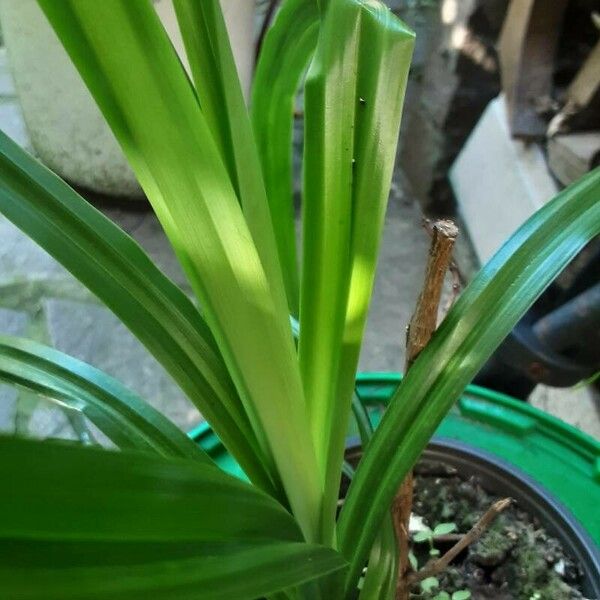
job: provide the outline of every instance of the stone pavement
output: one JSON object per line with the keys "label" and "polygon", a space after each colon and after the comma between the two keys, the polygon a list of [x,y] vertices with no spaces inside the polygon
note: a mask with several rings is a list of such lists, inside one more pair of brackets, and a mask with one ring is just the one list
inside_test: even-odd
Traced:
{"label": "stone pavement", "polygon": [[[115,317],[50,257],[6,220],[0,216],[0,334],[20,335],[46,343],[87,362],[111,374],[187,430],[201,420],[199,413],[185,398],[161,367]],[[428,238],[421,225],[421,215],[416,201],[409,192],[401,172],[396,172],[386,222],[376,286],[360,366],[361,370],[380,371],[399,370],[404,362],[404,332],[419,290],[428,248]],[[79,418],[36,395],[0,385],[0,432],[18,432],[41,437],[81,438]],[[145,204],[103,203],[96,205],[135,238],[163,270],[188,292],[189,288],[156,219]],[[565,391],[548,393],[537,390],[537,403],[600,438],[600,425],[593,400],[573,400]],[[0,127],[27,148],[29,144],[7,68],[5,56],[0,48]],[[468,243],[463,236],[457,250],[457,262],[467,276],[474,271],[474,260]]]}

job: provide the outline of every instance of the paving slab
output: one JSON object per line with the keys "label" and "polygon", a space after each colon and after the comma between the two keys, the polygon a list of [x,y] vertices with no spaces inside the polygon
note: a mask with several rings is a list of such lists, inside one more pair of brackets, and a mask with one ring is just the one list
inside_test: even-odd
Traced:
{"label": "paving slab", "polygon": [[42,249],[4,217],[0,215],[0,287],[13,283],[64,277],[68,276],[67,271]]}
{"label": "paving slab", "polygon": [[25,332],[29,319],[27,314],[23,312],[15,310],[0,308],[0,334],[5,335],[13,335],[11,336],[21,335]]}
{"label": "paving slab", "polygon": [[151,210],[147,202],[128,201],[129,206],[113,206],[103,203],[100,209],[106,216],[115,222],[138,242],[149,255],[155,264],[178,285],[189,291],[190,286],[156,216]]}
{"label": "paving slab", "polygon": [[54,347],[74,357],[89,363],[114,377],[158,409],[185,430],[189,429],[200,421],[200,415],[183,394],[156,360],[150,355],[142,345],[110,311],[101,305],[60,299],[48,298],[43,303],[50,338]]}
{"label": "paving slab", "polygon": [[[14,387],[0,383],[0,433],[12,433],[14,430],[16,414],[18,394]],[[26,329],[29,320],[27,314],[22,312],[13,310],[0,308],[0,335],[23,335]]]}
{"label": "paving slab", "polygon": [[12,98],[16,96],[16,92],[13,79],[10,71],[6,49],[5,47],[0,47],[0,98]]}
{"label": "paving slab", "polygon": [[469,229],[469,234],[481,262],[485,263],[514,231],[558,192],[557,186],[549,172],[543,152],[540,146],[511,138],[504,99],[501,95],[489,104],[480,120],[468,139],[450,170],[450,179],[462,215]]}
{"label": "paving slab", "polygon": [[57,404],[47,399],[40,397],[27,398],[24,402],[31,402],[31,405],[27,407],[31,413],[26,419],[20,428],[25,431],[27,436],[37,439],[54,439],[79,440],[74,428],[65,411]]}
{"label": "paving slab", "polygon": [[0,106],[0,122],[2,131],[15,142],[32,153],[32,145],[27,131],[25,127],[20,106],[16,101],[1,101]]}

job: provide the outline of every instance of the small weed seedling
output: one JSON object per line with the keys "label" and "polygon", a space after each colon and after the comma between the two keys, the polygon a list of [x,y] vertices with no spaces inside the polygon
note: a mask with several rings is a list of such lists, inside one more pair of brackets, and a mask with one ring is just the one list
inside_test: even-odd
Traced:
{"label": "small weed seedling", "polygon": [[427,542],[430,548],[428,553],[432,557],[436,557],[440,555],[440,551],[434,545],[436,538],[454,532],[457,528],[455,523],[440,523],[432,529],[426,526],[421,530],[415,533],[412,539],[416,543],[422,543]]}

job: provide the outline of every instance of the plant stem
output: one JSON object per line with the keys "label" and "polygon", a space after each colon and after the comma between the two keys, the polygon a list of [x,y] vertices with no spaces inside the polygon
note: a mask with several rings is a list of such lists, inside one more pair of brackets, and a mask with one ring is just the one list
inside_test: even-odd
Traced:
{"label": "plant stem", "polygon": [[406,583],[410,565],[409,560],[409,524],[413,498],[414,481],[412,471],[410,471],[405,478],[400,487],[392,505],[392,519],[397,541],[398,558],[397,585],[396,597],[399,599],[408,599],[408,587]]}
{"label": "plant stem", "polygon": [[[417,301],[416,307],[407,329],[406,344],[406,357],[405,372],[408,371],[419,354],[427,344],[437,326],[438,311],[445,277],[452,259],[452,252],[458,232],[456,225],[450,220],[439,220],[433,223],[431,242],[422,291]],[[409,588],[408,578],[409,564],[408,558],[409,550],[409,523],[413,500],[413,475],[411,470],[407,475],[398,492],[392,506],[392,514],[398,545],[399,558],[397,587],[396,600],[408,600]]]}
{"label": "plant stem", "polygon": [[408,587],[429,577],[433,576],[443,571],[458,554],[481,537],[499,514],[509,506],[512,502],[512,498],[505,498],[495,502],[484,514],[472,528],[451,548],[440,558],[430,563],[418,572],[410,574],[407,578]]}
{"label": "plant stem", "polygon": [[416,308],[407,329],[406,348],[406,363],[405,370],[408,371],[431,337],[437,326],[438,310],[445,277],[452,260],[452,251],[459,230],[451,220],[438,220],[432,224],[432,234],[428,260],[425,273],[423,288],[417,302]]}

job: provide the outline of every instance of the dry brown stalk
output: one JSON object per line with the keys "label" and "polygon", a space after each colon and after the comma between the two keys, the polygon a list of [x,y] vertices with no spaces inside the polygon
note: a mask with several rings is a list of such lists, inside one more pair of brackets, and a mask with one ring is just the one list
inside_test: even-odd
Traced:
{"label": "dry brown stalk", "polygon": [[[422,291],[418,299],[415,311],[407,328],[405,373],[409,370],[415,359],[428,342],[436,328],[441,295],[445,277],[452,259],[452,250],[459,230],[451,220],[438,220],[431,225],[431,242]],[[397,591],[397,600],[408,600],[409,588],[408,580],[409,564],[408,560],[409,546],[409,534],[408,530],[413,498],[413,476],[411,471],[406,477],[397,494],[392,507],[392,513],[398,545],[399,557]]]}

